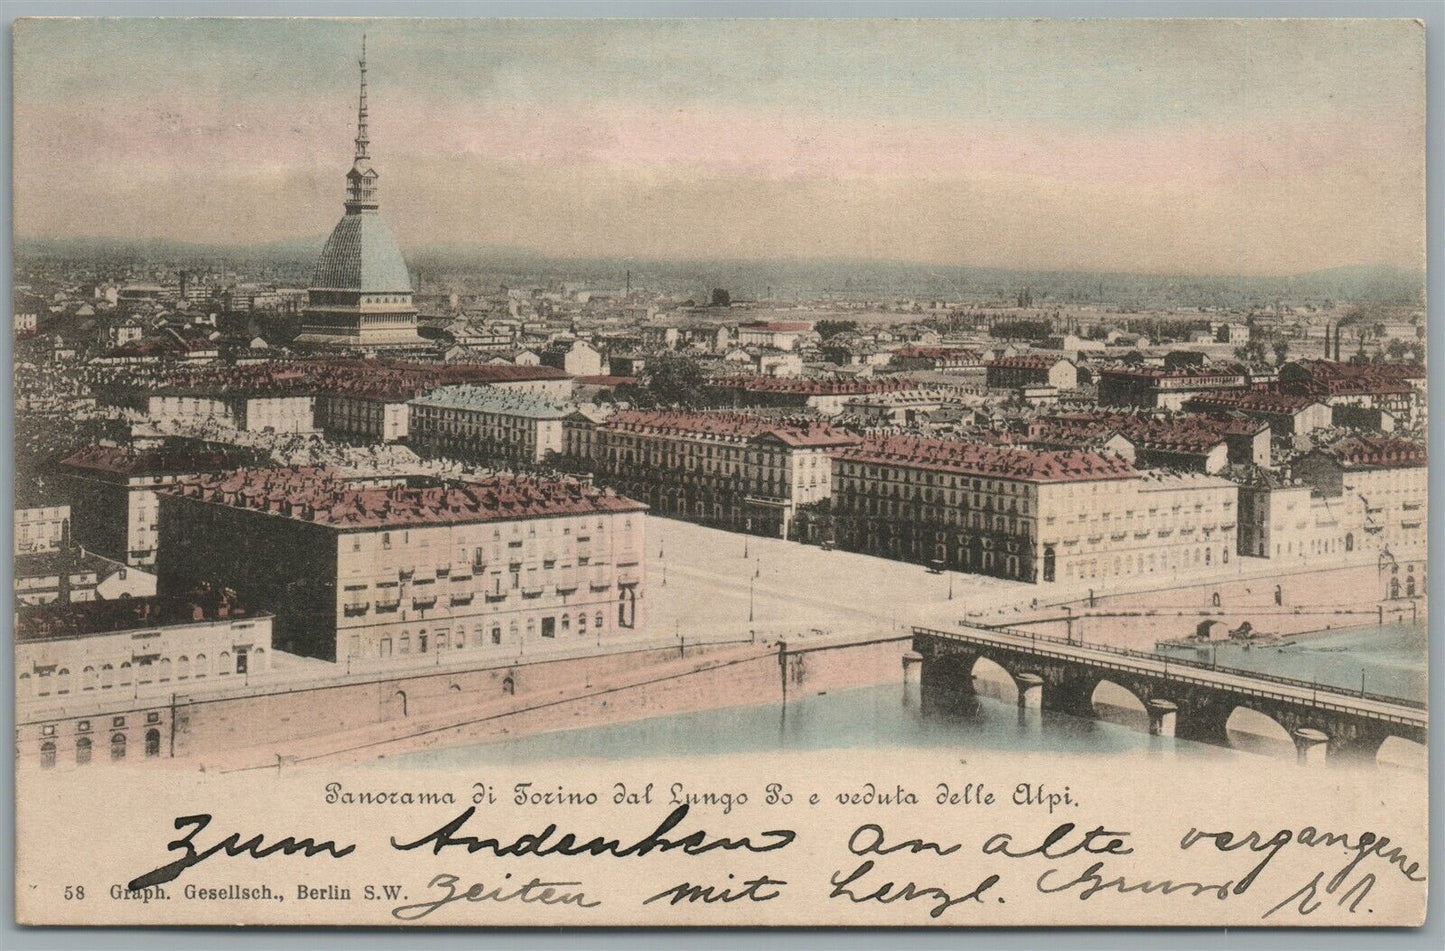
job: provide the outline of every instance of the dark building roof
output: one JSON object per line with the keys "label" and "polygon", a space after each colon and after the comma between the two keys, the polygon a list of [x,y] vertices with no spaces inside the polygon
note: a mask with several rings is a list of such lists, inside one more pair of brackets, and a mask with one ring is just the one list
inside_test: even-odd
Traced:
{"label": "dark building roof", "polygon": [[255,453],[243,450],[182,447],[166,447],[154,449],[142,449],[98,445],[84,448],[63,460],[61,464],[67,468],[91,471],[121,476],[143,476],[176,475],[230,470],[253,462],[257,457]]}
{"label": "dark building roof", "polygon": [[35,641],[54,640],[193,623],[209,620],[238,620],[266,615],[248,610],[237,601],[235,591],[205,588],[181,597],[159,597],[48,604],[22,607],[17,613],[15,636],[17,641]]}
{"label": "dark building roof", "polygon": [[15,555],[13,563],[15,579],[59,576],[63,573],[71,576],[91,573],[102,575],[112,569],[124,568],[120,564],[80,548],[26,553]]}

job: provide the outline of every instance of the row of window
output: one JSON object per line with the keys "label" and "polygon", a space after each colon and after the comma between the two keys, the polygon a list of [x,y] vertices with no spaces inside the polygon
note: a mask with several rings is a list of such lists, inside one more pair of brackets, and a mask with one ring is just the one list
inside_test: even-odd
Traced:
{"label": "row of window", "polygon": [[116,665],[108,663],[97,666],[85,665],[77,676],[67,667],[43,670],[33,675],[28,671],[18,674],[20,696],[28,696],[33,684],[34,696],[63,695],[77,689],[82,691],[101,690],[175,680],[202,679],[213,673],[219,676],[247,673],[249,668],[262,666],[265,659],[265,649],[259,648],[251,651],[237,651],[233,658],[230,652],[222,651],[213,670],[205,653],[197,654],[193,659],[187,655],[180,655],[173,664],[171,658],[163,658],[156,662],[146,661],[133,664],[129,660]]}
{"label": "row of window", "polygon": [[[503,629],[500,621],[495,621],[489,626],[478,624],[474,627],[469,645],[464,631],[457,631],[454,640],[450,630],[439,630],[435,632],[418,631],[413,639],[412,633],[403,633],[394,639],[390,635],[381,637],[377,642],[377,657],[382,658],[418,653],[438,652],[501,645],[503,641]],[[572,614],[566,613],[556,616],[528,617],[525,622],[525,636],[529,639],[536,637],[540,627],[540,636],[548,639],[573,634],[584,636],[589,633],[589,614],[583,610],[575,613],[575,626]],[[636,617],[635,592],[625,591],[619,596],[617,625],[624,628],[634,627]],[[517,619],[508,621],[506,632],[507,642],[518,642],[522,629]],[[350,635],[347,655],[354,657],[362,656],[363,649],[360,635]],[[605,625],[604,612],[597,611],[590,615],[593,633],[601,633]]]}
{"label": "row of window", "polygon": [[[90,737],[82,736],[77,738],[74,749],[75,764],[79,766],[87,765],[92,761],[93,743]],[[153,728],[146,731],[144,739],[144,757],[149,758],[159,757],[161,748],[161,732],[157,729]],[[127,757],[128,741],[125,733],[117,732],[112,735],[110,741],[110,760],[121,761]],[[43,769],[51,769],[57,765],[57,744],[52,740],[44,740],[40,747],[40,764]]]}
{"label": "row of window", "polygon": [[[560,522],[556,519],[533,519],[526,522],[528,538],[536,538],[539,521],[543,526],[545,535],[553,535],[560,523],[563,536],[571,536],[573,525],[569,522]],[[405,546],[411,545],[410,530],[398,532],[380,532],[380,545],[383,550],[390,550],[395,542]],[[364,540],[369,537],[367,533],[356,533],[351,536],[351,550],[356,553],[362,550]],[[579,544],[592,540],[590,535],[584,537],[582,533],[587,531],[586,519],[579,519],[577,524]],[[494,550],[494,560],[498,555],[502,532],[500,528],[493,528],[492,535]],[[418,540],[418,548],[430,548],[431,536],[426,532],[420,532]],[[467,546],[459,545],[457,549],[457,562],[468,562]],[[482,548],[477,547],[472,550],[471,562],[482,563]],[[513,522],[509,534],[515,538],[521,534],[521,522]],[[633,520],[629,517],[623,520],[622,532],[628,533],[632,531]],[[600,517],[595,524],[595,531],[601,533],[606,532],[606,523]],[[521,540],[508,541],[511,547],[520,547]]]}

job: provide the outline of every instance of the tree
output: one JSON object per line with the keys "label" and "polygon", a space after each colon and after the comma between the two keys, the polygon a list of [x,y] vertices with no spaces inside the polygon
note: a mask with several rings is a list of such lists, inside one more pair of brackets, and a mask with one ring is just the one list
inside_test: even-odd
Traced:
{"label": "tree", "polygon": [[1385,347],[1385,356],[1391,361],[1403,361],[1408,360],[1418,362],[1423,361],[1423,349],[1419,343],[1406,341],[1401,339],[1391,339]]}
{"label": "tree", "polygon": [[858,325],[856,320],[821,320],[816,323],[815,328],[821,339],[826,340],[841,333],[857,331]]}
{"label": "tree", "polygon": [[717,307],[730,307],[730,293],[725,289],[719,288],[715,288],[711,290],[710,306]]}
{"label": "tree", "polygon": [[1277,339],[1272,343],[1272,348],[1275,358],[1275,364],[1280,367],[1287,361],[1289,349],[1289,341],[1282,337]]}
{"label": "tree", "polygon": [[1251,340],[1243,345],[1236,348],[1234,352],[1237,359],[1249,363],[1261,363],[1265,362],[1266,351],[1263,342],[1259,340]]}
{"label": "tree", "polygon": [[662,407],[693,408],[706,404],[707,379],[697,361],[685,356],[674,354],[665,354],[648,363],[641,386],[627,387],[622,394],[631,402],[642,407]]}

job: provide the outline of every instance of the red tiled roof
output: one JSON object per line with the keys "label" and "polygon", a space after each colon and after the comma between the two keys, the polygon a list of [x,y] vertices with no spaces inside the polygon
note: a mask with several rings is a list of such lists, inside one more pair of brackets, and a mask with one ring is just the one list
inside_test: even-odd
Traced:
{"label": "red tiled roof", "polygon": [[746,392],[812,396],[829,395],[856,395],[912,389],[919,385],[916,381],[906,378],[892,377],[888,379],[798,379],[758,376],[722,377],[712,380],[710,385],[717,388],[742,390]]}
{"label": "red tiled roof", "polygon": [[1294,365],[1305,373],[1303,379],[1292,379],[1281,384],[1286,391],[1321,396],[1344,395],[1404,395],[1413,392],[1408,381],[1425,379],[1425,370],[1417,364],[1388,363],[1378,364],[1353,364],[1322,360],[1302,360]]}
{"label": "red tiled roof", "polygon": [[783,420],[739,413],[660,411],[631,410],[616,413],[597,427],[620,432],[713,436],[746,440],[764,437],[772,437],[794,447],[817,447],[853,445],[861,441],[855,434],[814,420]]}
{"label": "red tiled roof", "polygon": [[1037,441],[1068,444],[1095,441],[1116,433],[1142,448],[1171,452],[1202,453],[1210,451],[1231,435],[1254,435],[1265,427],[1265,423],[1247,418],[1219,417],[1200,415],[1186,415],[1164,418],[1140,416],[1127,413],[1089,412],[1048,417],[1036,421],[1031,428],[1031,438]]}
{"label": "red tiled roof", "polygon": [[839,458],[846,461],[1033,482],[1091,481],[1130,478],[1138,475],[1138,471],[1121,457],[1089,451],[1043,451],[978,443],[941,440],[910,436],[885,435],[870,437],[859,447],[842,453]]}
{"label": "red tiled roof", "polygon": [[1024,369],[1050,369],[1060,362],[1069,362],[1061,357],[1054,357],[1034,354],[1000,358],[989,362],[987,366],[991,368]]}
{"label": "red tiled roof", "polygon": [[1334,457],[1346,466],[1364,468],[1408,468],[1427,466],[1427,451],[1425,446],[1412,440],[1389,437],[1348,437],[1325,449],[1326,453]]}
{"label": "red tiled roof", "polygon": [[474,481],[428,480],[427,485],[401,484],[389,487],[360,487],[330,469],[313,467],[243,470],[217,475],[198,476],[178,481],[168,494],[215,504],[257,511],[343,530],[474,523],[547,517],[646,511],[645,504],[579,482],[504,476]]}
{"label": "red tiled roof", "polygon": [[1206,393],[1194,397],[1184,404],[1186,409],[1193,411],[1229,410],[1250,411],[1266,413],[1295,413],[1317,403],[1316,399],[1308,396],[1260,391],[1219,391]]}

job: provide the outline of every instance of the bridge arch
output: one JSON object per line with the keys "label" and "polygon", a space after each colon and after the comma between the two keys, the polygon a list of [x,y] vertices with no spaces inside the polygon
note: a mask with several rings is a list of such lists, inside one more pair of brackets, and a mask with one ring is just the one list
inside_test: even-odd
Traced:
{"label": "bridge arch", "polygon": [[1013,674],[997,662],[987,657],[980,656],[976,659],[968,673],[972,680],[975,694],[1012,703],[1018,701],[1018,687]]}
{"label": "bridge arch", "polygon": [[1295,751],[1294,741],[1289,730],[1275,717],[1246,705],[1236,705],[1225,720],[1225,734],[1229,746],[1234,749],[1257,754],[1273,756],[1293,755]]}
{"label": "bridge arch", "polygon": [[1103,721],[1144,731],[1148,730],[1149,720],[1145,700],[1133,690],[1112,680],[1101,678],[1092,690],[1089,700],[1094,716]]}
{"label": "bridge arch", "polygon": [[1381,743],[1375,755],[1375,764],[1386,767],[1424,771],[1427,767],[1427,747],[1422,743],[1392,734]]}

